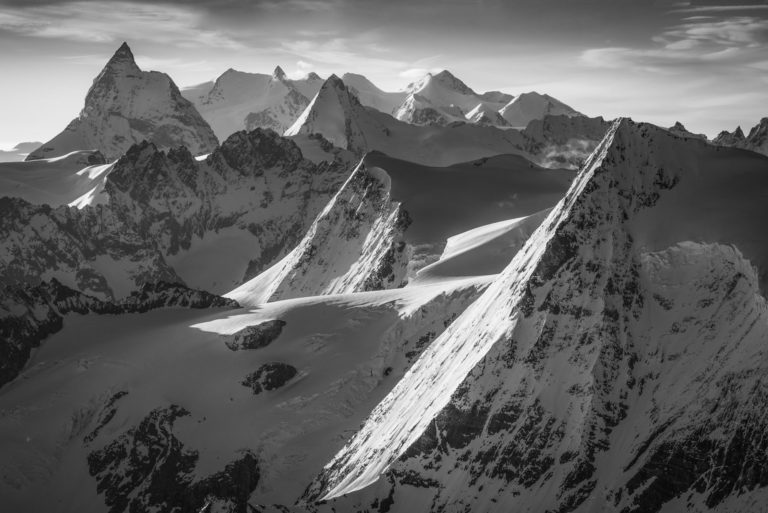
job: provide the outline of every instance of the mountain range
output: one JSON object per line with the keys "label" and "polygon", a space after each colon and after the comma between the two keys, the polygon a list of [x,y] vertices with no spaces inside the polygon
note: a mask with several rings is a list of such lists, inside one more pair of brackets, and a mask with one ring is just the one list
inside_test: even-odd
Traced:
{"label": "mountain range", "polygon": [[738,128],[709,140],[677,123],[670,129],[622,118],[588,117],[544,93],[476,92],[448,71],[428,75],[398,92],[384,92],[360,74],[289,79],[279,66],[269,75],[228,70],[215,80],[180,90],[166,74],[139,70],[124,43],[93,82],[80,115],[57,137],[30,152],[26,161],[0,162],[0,502],[7,511],[300,513],[444,511],[622,513],[762,511],[768,499],[768,447],[765,442],[768,362],[768,242],[761,223],[768,215],[768,117],[746,135]]}

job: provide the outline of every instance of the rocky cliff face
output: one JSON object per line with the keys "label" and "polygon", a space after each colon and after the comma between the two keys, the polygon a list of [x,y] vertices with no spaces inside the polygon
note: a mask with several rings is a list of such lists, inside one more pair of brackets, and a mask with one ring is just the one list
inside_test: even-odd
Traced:
{"label": "rocky cliff face", "polygon": [[[314,164],[304,159],[296,145],[272,132],[258,130],[235,134],[205,160],[197,162],[184,147],[164,152],[151,143],[144,142],[131,148],[115,165],[105,182],[104,189],[109,198],[106,204],[80,209],[30,204],[20,199],[0,198],[0,208],[3,213],[0,230],[7,242],[0,253],[0,282],[7,285],[33,285],[53,277],[74,289],[106,299],[124,296],[143,283],[157,281],[183,282],[186,274],[180,275],[171,264],[191,251],[193,243],[222,232],[236,234],[254,249],[236,262],[240,281],[261,271],[292,249],[349,173],[348,163],[340,161]],[[207,289],[215,288],[213,283],[200,282]]]}
{"label": "rocky cliff face", "polygon": [[716,144],[723,146],[745,149],[759,153],[764,155],[768,155],[768,118],[762,118],[759,123],[750,130],[749,134],[745,137],[743,132],[739,126],[732,134],[726,131],[721,132],[713,141]]}
{"label": "rocky cliff face", "polygon": [[145,140],[150,141],[160,148],[186,147],[195,155],[212,151],[218,142],[212,130],[189,101],[183,98],[177,87],[168,75],[154,71],[144,72],[136,64],[130,49],[124,42],[94,81],[86,96],[84,109],[61,133],[30,154],[27,160],[60,156],[75,150],[100,150],[108,160],[116,159],[134,144]]}
{"label": "rocky cliff face", "polygon": [[[737,249],[725,245],[683,242],[650,253],[637,241],[648,240],[643,218],[677,188],[696,177],[686,150],[672,143],[673,136],[662,130],[621,120],[613,126],[567,194],[497,280],[425,352],[305,494],[306,501],[327,500],[319,509],[409,511],[477,510],[496,511],[656,511],[689,507],[738,509],[754,498],[750,494],[768,484],[759,468],[765,466],[765,448],[758,434],[766,428],[762,379],[768,361],[764,342],[768,336],[768,308],[758,291],[758,275]],[[679,241],[686,240],[685,226],[672,228]]]}

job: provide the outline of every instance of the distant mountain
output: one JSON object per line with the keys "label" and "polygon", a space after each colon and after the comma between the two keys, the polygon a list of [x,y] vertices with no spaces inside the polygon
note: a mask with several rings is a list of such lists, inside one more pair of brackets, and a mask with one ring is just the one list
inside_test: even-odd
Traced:
{"label": "distant mountain", "polygon": [[356,95],[361,104],[367,107],[371,107],[382,112],[393,115],[399,106],[401,105],[408,95],[406,91],[391,92],[387,92],[380,89],[364,76],[359,74],[345,73],[341,78],[350,91]]}
{"label": "distant mountain", "polygon": [[534,92],[529,92],[522,94],[515,98],[499,109],[500,114],[510,126],[524,128],[533,120],[542,119],[547,115],[555,116],[562,115],[571,117],[576,116],[582,116],[582,114],[560,101],[546,94],[541,94]]}
{"label": "distant mountain", "polygon": [[768,155],[768,117],[761,119],[759,123],[750,130],[749,134],[745,137],[741,127],[737,127],[733,134],[726,131],[721,132],[713,141],[717,145],[740,148],[756,152],[764,155]]}
{"label": "distant mountain", "polygon": [[219,139],[223,140],[233,133],[242,129],[269,128],[281,133],[292,124],[309,103],[324,81],[314,73],[301,80],[290,80],[278,65],[271,75],[243,72],[229,69],[216,79],[214,83],[209,82],[183,90],[182,94],[196,105],[201,114],[209,123]]}
{"label": "distant mountain", "polygon": [[497,111],[503,107],[510,97],[498,92],[491,92],[481,96],[448,71],[445,70],[436,74],[428,74],[418,82],[411,84],[407,87],[408,95],[397,109],[393,115],[398,119],[412,124],[423,125],[436,125],[443,126],[456,121],[468,121],[468,114],[479,106],[483,109]]}
{"label": "distant mountain", "polygon": [[500,154],[514,153],[523,155],[542,166],[577,168],[594,148],[609,126],[602,118],[555,116],[545,116],[545,120],[535,120],[529,130],[503,130],[493,126],[460,122],[447,125],[416,125],[400,121],[388,115],[363,105],[338,77],[332,76],[325,83],[316,97],[292,127],[284,133],[288,136],[318,133],[336,145],[362,156],[366,151],[379,150],[393,157],[422,164],[442,166]]}
{"label": "distant mountain", "polygon": [[698,140],[708,141],[706,135],[702,134],[695,134],[686,129],[684,125],[678,121],[673,126],[668,129],[671,133],[682,137],[700,139]]}
{"label": "distant mountain", "polygon": [[79,116],[70,123],[64,131],[31,153],[26,160],[56,157],[78,150],[98,150],[110,161],[116,159],[135,143],[147,140],[162,148],[184,146],[195,155],[212,151],[218,143],[214,133],[192,104],[181,95],[177,87],[168,75],[154,71],[144,72],[136,65],[133,55],[127,44],[123,43],[96,78],[86,96],[85,105]]}
{"label": "distant mountain", "polygon": [[518,131],[504,131],[491,127],[485,127],[462,123],[446,126],[420,126],[400,121],[391,116],[361,104],[356,95],[347,88],[343,81],[334,75],[324,83],[318,94],[292,127],[285,131],[285,136],[295,136],[301,134],[319,133],[334,144],[362,156],[367,151],[378,150],[394,157],[419,163],[441,166],[499,154],[521,152],[525,142],[523,136]]}
{"label": "distant mountain", "polygon": [[0,150],[0,162],[13,162],[22,161],[27,157],[29,153],[40,147],[43,143],[39,142],[23,142],[18,144],[10,150]]}

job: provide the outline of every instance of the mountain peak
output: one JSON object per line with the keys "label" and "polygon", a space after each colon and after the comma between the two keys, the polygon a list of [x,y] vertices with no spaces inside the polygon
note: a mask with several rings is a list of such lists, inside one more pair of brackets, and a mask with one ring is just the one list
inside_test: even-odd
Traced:
{"label": "mountain peak", "polygon": [[322,80],[321,77],[314,72],[311,72],[307,74],[306,79],[309,80]]}
{"label": "mountain peak", "polygon": [[463,82],[446,69],[434,75],[431,75],[433,80],[435,80],[452,89],[465,94],[474,94],[474,91]]}
{"label": "mountain peak", "polygon": [[274,70],[272,76],[273,79],[278,80],[283,80],[287,77],[283,69],[278,65]]}
{"label": "mountain peak", "polygon": [[104,69],[129,68],[137,70],[139,69],[135,62],[134,56],[130,48],[126,42],[123,42],[107,63]]}

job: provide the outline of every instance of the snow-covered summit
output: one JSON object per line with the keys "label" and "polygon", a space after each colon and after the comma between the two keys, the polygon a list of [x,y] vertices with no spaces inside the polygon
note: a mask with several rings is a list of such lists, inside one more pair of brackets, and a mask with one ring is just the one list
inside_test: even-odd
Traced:
{"label": "snow-covered summit", "polygon": [[503,107],[506,97],[496,94],[492,94],[488,97],[481,96],[447,70],[434,74],[429,73],[420,80],[409,85],[406,89],[408,95],[396,111],[394,116],[399,120],[420,125],[446,125],[455,121],[468,121],[468,113],[479,106],[484,109],[489,108],[496,111]]}
{"label": "snow-covered summit", "polygon": [[70,123],[64,131],[30,154],[27,160],[60,156],[76,150],[100,150],[108,160],[115,160],[133,144],[148,139],[164,149],[183,145],[195,154],[210,152],[218,143],[214,133],[192,104],[183,97],[170,77],[162,72],[142,71],[136,64],[132,53],[127,44],[123,42],[94,81],[86,96],[84,107],[79,116]]}
{"label": "snow-covered summit", "polygon": [[184,93],[197,107],[201,114],[210,124],[218,137],[223,140],[236,131],[244,129],[269,128],[281,133],[292,124],[318,90],[322,81],[317,75],[298,80],[290,80],[280,66],[276,66],[272,74],[252,73],[229,69],[222,74],[211,84],[203,84],[186,89]]}
{"label": "snow-covered summit", "polygon": [[560,101],[546,94],[542,94],[535,92],[530,92],[521,94],[502,107],[499,112],[510,126],[519,127],[526,127],[530,121],[537,119],[542,119],[547,115],[581,116],[581,114],[574,109]]}

